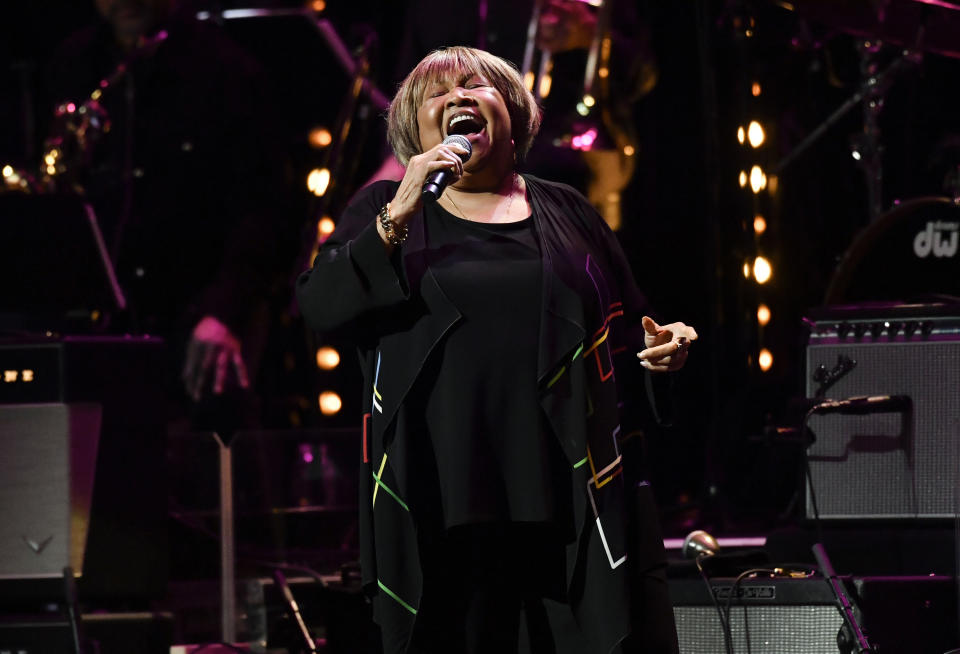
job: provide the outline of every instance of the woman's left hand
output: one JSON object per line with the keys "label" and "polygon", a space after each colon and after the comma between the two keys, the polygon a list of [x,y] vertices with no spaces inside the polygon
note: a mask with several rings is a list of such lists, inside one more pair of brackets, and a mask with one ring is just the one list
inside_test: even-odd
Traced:
{"label": "woman's left hand", "polygon": [[644,336],[646,348],[637,354],[642,366],[654,372],[673,371],[682,368],[686,361],[690,344],[698,338],[695,328],[680,322],[676,322],[661,326],[648,316],[643,316],[642,321],[645,332]]}

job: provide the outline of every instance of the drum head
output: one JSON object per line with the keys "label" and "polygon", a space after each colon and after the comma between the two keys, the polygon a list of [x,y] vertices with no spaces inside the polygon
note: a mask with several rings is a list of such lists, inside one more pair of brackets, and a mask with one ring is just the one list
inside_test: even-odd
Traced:
{"label": "drum head", "polygon": [[931,197],[915,199],[900,204],[861,232],[843,257],[829,284],[825,300],[826,305],[866,301],[893,301],[910,302],[944,296],[960,297],[960,207],[948,198]]}

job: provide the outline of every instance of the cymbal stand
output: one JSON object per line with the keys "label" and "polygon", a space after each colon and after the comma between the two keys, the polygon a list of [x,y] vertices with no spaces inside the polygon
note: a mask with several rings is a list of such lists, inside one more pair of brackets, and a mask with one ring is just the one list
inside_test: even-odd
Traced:
{"label": "cymbal stand", "polygon": [[853,157],[857,160],[866,177],[866,182],[869,219],[871,223],[880,217],[883,207],[882,191],[883,175],[882,159],[883,149],[880,138],[879,116],[884,105],[885,86],[877,74],[879,70],[877,56],[882,46],[880,41],[863,40],[858,42],[857,46],[860,56],[860,70],[863,83],[864,96],[862,105],[863,115],[863,131],[853,138],[851,144]]}
{"label": "cymbal stand", "polygon": [[859,161],[867,176],[868,208],[871,223],[882,214],[882,148],[880,144],[879,116],[883,107],[885,94],[898,74],[910,64],[919,63],[921,54],[905,48],[886,68],[880,70],[877,57],[883,44],[877,40],[864,40],[858,44],[861,60],[862,81],[858,90],[832,113],[774,167],[773,174],[779,175],[785,169],[855,106],[863,101],[863,131],[852,140],[852,156]]}

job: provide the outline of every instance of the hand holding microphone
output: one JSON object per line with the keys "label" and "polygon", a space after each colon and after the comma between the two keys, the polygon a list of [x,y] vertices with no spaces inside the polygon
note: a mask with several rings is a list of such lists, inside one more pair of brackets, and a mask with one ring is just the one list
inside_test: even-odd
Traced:
{"label": "hand holding microphone", "polygon": [[[424,201],[436,201],[443,192],[445,188],[452,179],[452,173],[447,169],[441,169],[430,174],[427,178],[422,187],[422,197]],[[472,152],[472,148],[469,140],[465,137],[461,135],[450,135],[445,138],[441,145],[458,145],[467,152],[459,154],[461,163],[465,163],[470,159]]]}
{"label": "hand holding microphone", "polygon": [[[424,201],[436,201],[448,184],[460,178],[463,173],[463,163],[469,159],[472,153],[470,141],[466,137],[459,135],[450,135],[441,143],[421,154],[410,158],[403,177],[393,199],[389,204],[389,218],[402,228],[414,213],[419,210]],[[381,230],[381,236],[388,247],[392,247],[389,237]]]}

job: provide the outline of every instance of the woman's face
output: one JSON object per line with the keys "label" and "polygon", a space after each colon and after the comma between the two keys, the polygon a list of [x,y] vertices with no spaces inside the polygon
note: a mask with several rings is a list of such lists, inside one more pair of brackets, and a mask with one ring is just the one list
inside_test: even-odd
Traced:
{"label": "woman's face", "polygon": [[508,108],[501,93],[481,74],[460,74],[452,73],[445,78],[427,84],[418,112],[419,141],[424,152],[452,134],[461,134],[470,140],[472,148],[470,160],[464,165],[467,171],[476,170],[492,160],[506,160],[511,166],[513,160],[512,127]]}

